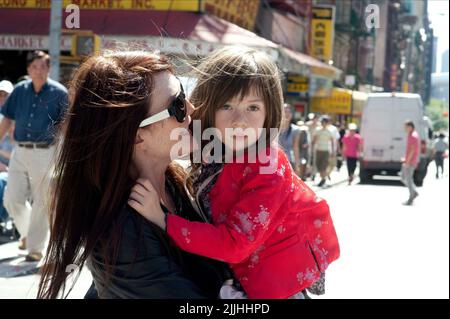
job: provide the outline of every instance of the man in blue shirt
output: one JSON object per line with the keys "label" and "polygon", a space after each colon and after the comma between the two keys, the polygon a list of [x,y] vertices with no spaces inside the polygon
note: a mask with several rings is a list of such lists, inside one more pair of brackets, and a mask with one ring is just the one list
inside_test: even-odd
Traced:
{"label": "man in blue shirt", "polygon": [[51,174],[51,164],[54,154],[54,141],[56,130],[56,125],[61,121],[67,106],[67,89],[59,83],[48,78],[50,67],[50,60],[49,55],[41,51],[35,51],[29,56],[27,69],[30,79],[18,83],[2,108],[1,112],[4,116],[0,123],[0,141],[4,138],[6,132],[15,122],[14,139],[17,143],[10,160],[8,183],[4,196],[4,205],[12,218],[21,235],[21,243],[19,248],[28,249],[27,261],[39,261],[42,257],[42,251],[46,245],[49,225],[46,202],[48,194]]}

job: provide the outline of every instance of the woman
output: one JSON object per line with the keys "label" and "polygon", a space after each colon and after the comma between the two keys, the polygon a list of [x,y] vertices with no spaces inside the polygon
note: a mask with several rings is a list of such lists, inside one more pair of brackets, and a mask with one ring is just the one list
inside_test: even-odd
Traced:
{"label": "woman", "polygon": [[348,185],[351,185],[354,179],[354,173],[356,169],[359,156],[362,146],[362,141],[361,137],[357,132],[357,125],[351,122],[348,127],[349,131],[342,139],[343,149],[343,153],[346,160],[348,172]]}
{"label": "woman", "polygon": [[[52,195],[51,216],[51,236],[38,294],[39,298],[57,298],[63,289],[67,276],[66,267],[82,267],[87,260],[100,298],[217,298],[221,285],[225,279],[223,264],[182,252],[170,244],[164,232],[145,220],[126,204],[132,186],[139,177],[149,179],[156,186],[165,210],[187,213],[195,210],[186,208],[188,201],[183,188],[184,171],[171,163],[170,150],[177,141],[170,140],[170,134],[173,129],[181,129],[189,138],[183,140],[190,145],[192,138],[188,130],[193,106],[186,100],[180,83],[174,75],[172,66],[166,58],[155,54],[140,52],[123,52],[106,54],[88,59],[78,70],[73,80],[70,93],[70,105],[62,131],[62,142],[56,164],[54,191]],[[182,215],[192,220],[199,220],[197,215]]]}

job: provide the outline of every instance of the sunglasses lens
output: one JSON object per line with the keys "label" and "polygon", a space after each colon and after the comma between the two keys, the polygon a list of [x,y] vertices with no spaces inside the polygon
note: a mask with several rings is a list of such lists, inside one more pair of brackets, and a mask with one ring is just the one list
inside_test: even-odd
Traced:
{"label": "sunglasses lens", "polygon": [[176,99],[173,103],[174,109],[174,115],[179,123],[184,122],[186,115],[186,103],[185,98],[183,93],[181,93]]}

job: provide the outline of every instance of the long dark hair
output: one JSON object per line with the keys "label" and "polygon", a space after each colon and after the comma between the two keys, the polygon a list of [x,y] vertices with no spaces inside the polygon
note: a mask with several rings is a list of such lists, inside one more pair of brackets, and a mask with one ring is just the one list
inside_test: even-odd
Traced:
{"label": "long dark hair", "polygon": [[37,298],[58,298],[60,291],[64,293],[68,266],[81,267],[96,247],[104,258],[107,272],[111,272],[117,254],[120,238],[120,229],[119,214],[132,186],[130,172],[135,139],[140,122],[148,115],[148,109],[153,91],[153,74],[164,71],[173,72],[172,65],[165,57],[152,53],[136,51],[106,53],[90,58],[79,67],[71,83],[69,93],[69,108],[62,126],[50,200],[50,241],[47,251]]}

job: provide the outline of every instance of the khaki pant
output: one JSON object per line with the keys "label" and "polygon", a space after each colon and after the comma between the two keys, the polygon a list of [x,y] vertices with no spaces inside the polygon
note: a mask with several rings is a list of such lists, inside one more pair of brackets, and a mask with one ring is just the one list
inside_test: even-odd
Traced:
{"label": "khaki pant", "polygon": [[326,177],[327,175],[327,170],[329,163],[329,152],[327,151],[316,151],[315,154],[315,162],[317,171],[319,172],[322,178]]}
{"label": "khaki pant", "polygon": [[327,171],[327,175],[329,176],[333,171],[336,168],[337,164],[337,156],[335,155],[330,155],[329,157]]}
{"label": "khaki pant", "polygon": [[27,247],[29,252],[40,252],[45,248],[48,236],[49,225],[47,203],[48,205],[49,183],[51,174],[50,170],[53,160],[54,146],[47,149],[27,148],[16,146],[12,154],[8,174],[8,182],[4,196],[4,205],[15,224],[22,237],[27,237]]}

